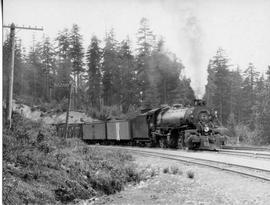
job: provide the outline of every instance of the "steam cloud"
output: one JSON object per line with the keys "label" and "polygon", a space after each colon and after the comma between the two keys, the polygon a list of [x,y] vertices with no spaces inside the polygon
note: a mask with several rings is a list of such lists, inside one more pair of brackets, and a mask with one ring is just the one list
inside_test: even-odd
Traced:
{"label": "steam cloud", "polygon": [[203,49],[202,40],[202,32],[198,19],[194,16],[189,14],[187,18],[183,29],[189,54],[188,59],[189,68],[186,69],[190,69],[189,72],[192,77],[191,85],[194,90],[196,97],[202,98],[203,91],[202,89],[204,85],[202,81],[205,70],[205,69],[202,64]]}

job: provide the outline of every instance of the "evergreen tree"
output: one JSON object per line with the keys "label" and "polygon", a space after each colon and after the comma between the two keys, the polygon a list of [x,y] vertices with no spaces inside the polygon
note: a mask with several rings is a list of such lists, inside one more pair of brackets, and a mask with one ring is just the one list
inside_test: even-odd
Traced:
{"label": "evergreen tree", "polygon": [[[29,71],[28,75],[29,83],[29,90],[31,94],[34,98],[41,98],[44,96],[43,81],[43,65],[42,67],[40,56],[38,50],[40,49],[32,48],[28,56],[27,62],[29,66]],[[41,46],[37,44],[38,45],[34,45],[38,48]]]}
{"label": "evergreen tree", "polygon": [[56,75],[56,60],[55,51],[51,43],[49,37],[45,38],[41,45],[39,49],[40,58],[42,66],[43,73],[44,79],[43,78],[44,84],[43,86],[44,90],[44,95],[45,99],[50,100],[52,96],[52,87],[55,81]]}
{"label": "evergreen tree", "polygon": [[142,18],[140,22],[140,26],[138,31],[137,34],[137,42],[138,48],[137,50],[138,54],[136,60],[137,65],[136,72],[138,81],[138,85],[140,90],[141,98],[141,102],[150,100],[152,99],[147,99],[145,98],[150,98],[153,96],[146,96],[146,91],[149,90],[147,93],[151,93],[152,91],[151,90],[153,86],[155,87],[151,81],[150,83],[151,72],[149,68],[149,59],[152,51],[154,47],[155,39],[155,37],[153,33],[150,28],[148,20],[146,18]]}
{"label": "evergreen tree", "polygon": [[255,70],[255,66],[251,63],[249,63],[248,67],[244,72],[244,79],[242,87],[244,88],[242,89],[243,109],[242,107],[243,112],[242,119],[244,123],[249,124],[250,128],[253,129],[255,128],[254,122],[253,107],[255,104],[256,97],[255,94],[255,88],[257,81],[259,73]]}
{"label": "evergreen tree", "polygon": [[83,60],[84,54],[82,43],[82,37],[80,33],[79,34],[79,29],[78,25],[75,24],[74,23],[70,32],[70,42],[69,55],[72,66],[73,80],[74,78],[75,85],[75,89],[74,106],[77,108],[81,107],[82,98],[83,94],[82,87],[82,80],[81,82],[83,72],[85,71],[84,66]]}
{"label": "evergreen tree", "polygon": [[242,87],[241,89],[242,83],[242,76],[241,76],[239,68],[238,67],[236,71],[230,71],[229,84],[230,82],[230,90],[229,101],[230,107],[229,111],[232,119],[232,115],[234,119],[233,121],[236,123],[240,123],[242,114],[242,106],[244,102],[243,103],[242,96]]}
{"label": "evergreen tree", "polygon": [[102,80],[103,88],[103,96],[104,104],[107,105],[119,104],[120,95],[118,91],[119,91],[120,87],[119,77],[120,73],[119,66],[119,61],[117,47],[117,43],[114,37],[114,33],[112,29],[110,32],[106,34],[105,42],[105,46],[103,50],[103,57],[102,70],[103,76]]}
{"label": "evergreen tree", "polygon": [[[56,47],[57,61],[56,59],[57,72],[56,81],[62,83],[66,83],[70,81],[71,77],[72,66],[69,53],[70,53],[70,44],[71,46],[70,39],[70,35],[68,29],[64,29],[63,31],[59,32],[56,41],[57,46]],[[59,87],[54,87],[55,93],[55,97],[58,101],[63,99],[63,98],[68,96],[68,89]]]}
{"label": "evergreen tree", "polygon": [[[18,40],[20,39],[15,39],[15,48],[14,67],[14,95],[19,95],[23,93],[23,88],[24,90],[23,83],[23,76],[25,68],[25,60],[22,55],[21,43],[17,43],[22,41]],[[3,44],[3,97],[5,98],[7,94],[8,90],[8,81],[10,72],[11,54],[11,44],[10,37],[7,37]]]}
{"label": "evergreen tree", "polygon": [[129,39],[122,41],[120,46],[119,53],[119,64],[120,74],[119,78],[120,82],[120,104],[122,108],[123,112],[127,112],[130,106],[138,106],[139,102],[138,100],[139,98],[139,91],[137,86],[135,76],[136,78],[135,71],[135,61],[134,57],[131,52],[130,43]]}
{"label": "evergreen tree", "polygon": [[88,95],[88,102],[90,102],[91,106],[99,109],[100,107],[101,87],[101,60],[102,54],[101,50],[99,46],[99,41],[95,35],[91,39],[91,43],[88,49],[87,53],[87,57],[86,62],[87,60],[88,74],[88,91],[87,89]]}
{"label": "evergreen tree", "polygon": [[72,65],[72,71],[74,75],[74,79],[76,83],[76,84],[77,89],[80,84],[80,74],[84,71],[83,64],[83,59],[84,55],[82,43],[82,37],[80,33],[79,34],[79,29],[78,25],[74,24],[71,30],[70,35],[70,42],[69,55]]}
{"label": "evergreen tree", "polygon": [[[230,73],[228,69],[229,65],[228,64],[228,58],[226,57],[223,49],[219,48],[216,54],[210,62],[209,61],[208,70],[209,74],[206,92],[207,100],[216,110],[218,110],[221,123],[226,123],[230,112]],[[212,92],[210,93],[207,92]]]}
{"label": "evergreen tree", "polygon": [[264,143],[270,144],[270,127],[269,125],[270,115],[270,68],[269,66],[268,69],[266,73],[267,77],[264,81],[263,77],[262,76],[259,80],[255,89],[256,95],[256,100],[255,104],[253,108],[253,114],[255,114],[255,120],[257,130],[260,130],[260,143],[262,144],[266,144]]}

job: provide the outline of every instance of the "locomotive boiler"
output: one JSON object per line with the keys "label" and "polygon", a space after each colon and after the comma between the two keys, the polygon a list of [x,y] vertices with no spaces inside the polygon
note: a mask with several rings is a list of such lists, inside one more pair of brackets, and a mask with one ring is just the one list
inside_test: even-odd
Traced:
{"label": "locomotive boiler", "polygon": [[219,123],[217,119],[216,114],[210,109],[206,105],[204,101],[200,100],[194,100],[194,106],[187,106],[185,107],[179,104],[171,106],[164,106],[158,109],[151,110],[147,112],[147,120],[149,127],[149,135],[151,139],[152,144],[157,145],[163,148],[167,147],[174,148],[179,148],[181,149],[186,147],[189,149],[215,149],[225,144],[226,137],[220,133],[219,129]]}

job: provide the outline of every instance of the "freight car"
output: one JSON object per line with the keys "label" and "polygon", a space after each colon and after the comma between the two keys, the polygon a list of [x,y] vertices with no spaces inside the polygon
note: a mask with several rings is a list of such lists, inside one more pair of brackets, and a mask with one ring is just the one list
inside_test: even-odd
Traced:
{"label": "freight car", "polygon": [[[165,148],[177,148],[181,149],[185,148],[192,149],[215,149],[220,147],[225,144],[226,139],[219,130],[220,126],[218,122],[216,114],[206,106],[204,101],[200,100],[194,100],[194,106],[183,106],[179,104],[171,106],[163,106],[159,108],[150,110],[131,119],[127,120],[122,120],[102,122],[98,122],[76,125],[70,125],[68,137],[78,137],[84,140],[92,143],[109,144],[119,144],[142,145]],[[59,125],[58,127],[59,135],[63,135],[64,125]]]}

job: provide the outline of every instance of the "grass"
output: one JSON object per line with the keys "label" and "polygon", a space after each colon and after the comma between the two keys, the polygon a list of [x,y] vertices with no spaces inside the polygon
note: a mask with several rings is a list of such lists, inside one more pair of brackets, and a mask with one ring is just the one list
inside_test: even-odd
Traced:
{"label": "grass", "polygon": [[[139,170],[133,160],[132,156],[123,152],[95,147],[90,147],[78,139],[72,139],[64,140],[57,137],[53,127],[49,127],[40,123],[35,123],[15,115],[13,130],[4,129],[3,136],[3,204],[41,204],[62,204],[72,202],[76,199],[88,199],[98,195],[111,194],[123,189],[124,185],[128,183],[137,183],[140,181],[156,175],[156,170],[149,167]],[[39,135],[40,130],[43,136]]]}

